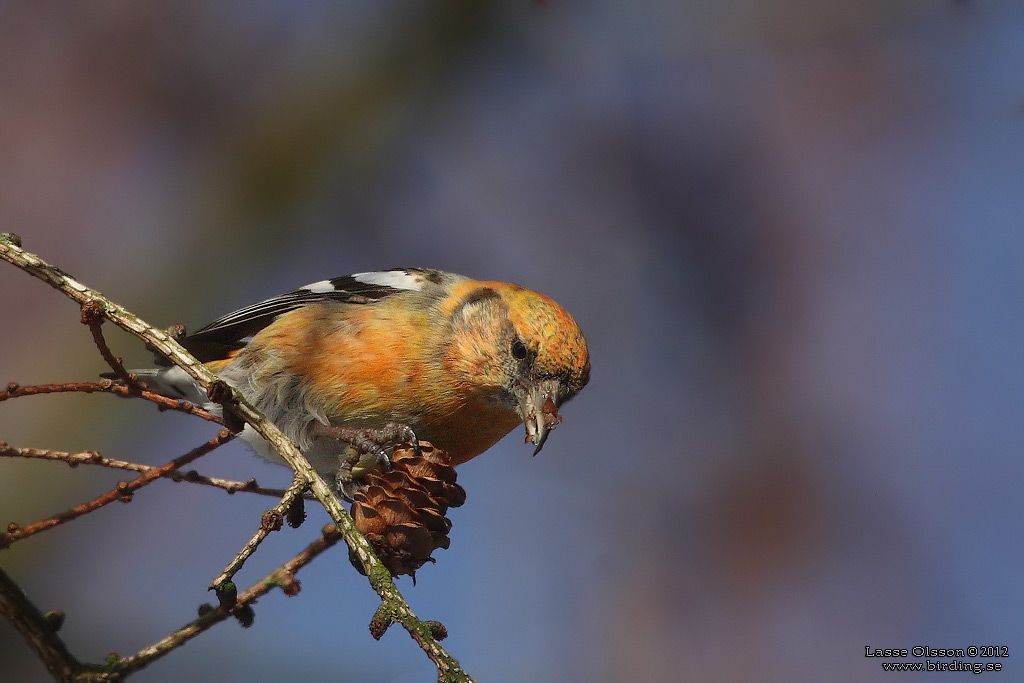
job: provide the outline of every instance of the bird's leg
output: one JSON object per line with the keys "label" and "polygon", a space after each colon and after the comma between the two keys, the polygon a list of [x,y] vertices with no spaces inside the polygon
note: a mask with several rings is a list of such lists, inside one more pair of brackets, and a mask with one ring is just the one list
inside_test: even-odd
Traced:
{"label": "bird's leg", "polygon": [[316,424],[314,431],[314,436],[330,438],[346,442],[350,446],[341,455],[341,462],[336,477],[336,484],[346,498],[351,499],[350,493],[354,486],[354,480],[369,471],[391,468],[391,461],[385,447],[408,441],[412,444],[415,453],[419,456],[419,444],[415,432],[407,425],[395,422],[389,422],[382,426],[375,428],[361,428]]}

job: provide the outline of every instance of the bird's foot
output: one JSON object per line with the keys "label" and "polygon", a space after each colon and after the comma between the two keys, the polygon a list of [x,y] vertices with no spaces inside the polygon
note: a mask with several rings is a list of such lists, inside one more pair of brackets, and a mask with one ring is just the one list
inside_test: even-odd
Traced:
{"label": "bird's foot", "polygon": [[360,428],[318,424],[315,431],[316,436],[336,439],[347,443],[348,447],[341,452],[339,469],[336,475],[336,487],[350,503],[358,481],[370,471],[391,469],[391,460],[387,450],[397,444],[407,442],[411,443],[417,455],[419,454],[419,444],[415,432],[407,425],[395,422],[389,422],[381,427],[371,428]]}

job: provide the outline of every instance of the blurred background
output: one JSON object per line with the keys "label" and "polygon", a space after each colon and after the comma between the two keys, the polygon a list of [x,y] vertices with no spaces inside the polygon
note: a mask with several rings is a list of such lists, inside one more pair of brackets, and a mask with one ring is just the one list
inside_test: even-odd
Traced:
{"label": "blurred background", "polygon": [[[573,313],[591,344],[593,377],[536,460],[518,431],[458,472],[469,502],[452,512],[452,547],[401,586],[416,613],[447,624],[449,649],[478,681],[894,681],[916,675],[884,674],[863,648],[1009,646],[1001,680],[1020,680],[1024,667],[1022,512],[1024,337],[1024,9],[1019,2],[689,0],[685,2],[449,2],[13,3],[0,6],[0,230],[21,233],[25,246],[155,324],[199,326],[232,309],[324,277],[394,266],[425,266],[522,284],[552,296]],[[161,481],[134,498],[0,552],[0,562],[43,608],[68,612],[62,635],[79,659],[138,651],[193,618],[210,582],[255,530],[269,499]],[[337,547],[297,575],[304,590],[294,599],[275,592],[258,601],[253,628],[224,623],[133,677],[132,681],[434,681],[433,665],[399,627],[376,644],[366,631],[377,597]],[[105,395],[20,398],[0,405],[0,439],[19,446],[98,450],[110,457],[160,464],[212,436],[207,423]],[[0,383],[89,380],[105,369],[71,301],[12,267],[0,263]],[[105,491],[125,474],[0,458],[0,523],[36,521]],[[327,517],[311,507],[308,525],[276,533],[237,579],[247,586],[311,541]],[[204,473],[286,486],[288,471],[260,462],[239,442],[198,462]],[[5,681],[46,681],[45,669],[5,621],[0,641]],[[136,368],[151,361],[138,343],[109,329],[114,349]]]}

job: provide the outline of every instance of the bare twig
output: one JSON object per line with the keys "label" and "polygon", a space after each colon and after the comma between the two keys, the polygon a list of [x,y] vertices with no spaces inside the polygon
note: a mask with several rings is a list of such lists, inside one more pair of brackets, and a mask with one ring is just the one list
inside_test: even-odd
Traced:
{"label": "bare twig", "polygon": [[259,598],[275,587],[279,587],[290,597],[298,593],[299,585],[293,575],[318,555],[342,539],[335,525],[327,525],[318,539],[297,555],[263,579],[237,596],[237,601],[233,607],[210,607],[204,610],[197,619],[154,644],[133,655],[118,660],[107,668],[123,675],[142,668],[216,624],[249,607]]}
{"label": "bare twig", "polygon": [[[66,462],[71,467],[86,464],[145,473],[159,468],[147,465],[104,457],[99,452],[91,450],[70,452],[47,449],[16,447],[0,441],[0,457],[16,457]],[[172,470],[159,474],[163,478],[178,482],[194,483],[223,489],[229,493],[244,492],[280,498],[285,494],[285,489],[272,488],[260,486],[254,478],[243,482],[205,476],[193,470],[184,471]]]}
{"label": "bare twig", "polygon": [[346,542],[363,568],[371,585],[383,602],[373,622],[384,629],[392,620],[401,623],[437,667],[440,681],[463,682],[472,680],[455,660],[438,642],[439,629],[435,623],[421,620],[414,614],[395,585],[389,572],[377,557],[368,541],[356,528],[350,516],[329,486],[285,435],[236,391],[210,373],[208,369],[165,332],[150,325],[130,312],[74,279],[66,273],[21,248],[21,240],[16,235],[0,233],[0,257],[57,289],[81,305],[92,302],[101,307],[103,316],[118,326],[139,338],[180,368],[206,390],[213,401],[221,403],[267,440],[300,477],[308,481],[311,491],[337,525]]}
{"label": "bare twig", "polygon": [[218,577],[211,584],[210,588],[217,592],[219,598],[223,599],[226,585],[231,582],[234,576],[267,536],[273,531],[279,530],[283,525],[285,513],[297,498],[301,497],[308,485],[301,477],[296,476],[292,484],[275,507],[265,512],[261,519],[261,523],[254,535]]}
{"label": "bare twig", "polygon": [[26,396],[57,393],[107,393],[126,398],[140,398],[155,403],[162,410],[173,410],[187,413],[218,424],[224,424],[224,419],[188,401],[172,399],[150,391],[115,382],[107,379],[97,381],[34,385],[23,386],[13,382],[0,392],[0,402],[10,399]]}
{"label": "bare twig", "polygon": [[122,680],[130,673],[143,668],[221,621],[248,610],[257,600],[275,587],[280,587],[287,596],[297,595],[300,587],[294,575],[317,556],[342,539],[335,525],[327,525],[319,538],[290,560],[237,596],[237,601],[232,607],[214,607],[207,605],[198,618],[154,644],[128,657],[111,659],[101,665],[81,663],[73,657],[57,634],[52,621],[42,614],[7,574],[0,567],[0,612],[14,623],[60,683],[111,683]]}
{"label": "bare twig", "polygon": [[128,388],[135,388],[137,384],[137,378],[133,378],[124,367],[120,358],[114,356],[107,344],[102,332],[102,325],[104,320],[102,307],[96,302],[89,302],[82,305],[81,314],[81,322],[89,327],[94,341],[101,355],[117,376]]}
{"label": "bare twig", "polygon": [[200,446],[177,458],[161,466],[152,468],[129,482],[122,481],[113,489],[95,498],[49,518],[23,527],[12,523],[8,527],[6,532],[0,533],[0,548],[8,547],[14,542],[28,537],[77,518],[115,501],[129,502],[134,492],[169,472],[180,468],[234,438],[234,434],[226,430],[221,430],[216,436]]}

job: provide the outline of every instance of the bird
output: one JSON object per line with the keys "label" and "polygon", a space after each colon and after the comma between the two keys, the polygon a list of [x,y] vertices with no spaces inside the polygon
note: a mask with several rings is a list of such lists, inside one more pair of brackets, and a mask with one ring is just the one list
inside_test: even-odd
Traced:
{"label": "bird", "polygon": [[[302,453],[323,476],[334,476],[340,490],[351,492],[351,482],[370,471],[388,467],[388,448],[405,441],[426,441],[447,452],[456,466],[481,454],[522,423],[536,456],[561,418],[558,409],[581,391],[590,378],[590,359],[586,341],[572,315],[549,297],[514,284],[479,280],[435,269],[397,268],[322,280],[234,311],[179,340],[183,347],[242,395],[296,443]],[[133,371],[143,387],[163,395],[220,410],[183,370],[158,357],[158,368]],[[271,446],[247,425],[241,434],[257,454],[269,461],[286,464]]]}

